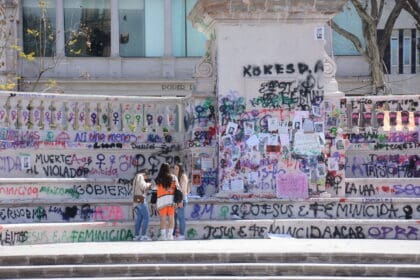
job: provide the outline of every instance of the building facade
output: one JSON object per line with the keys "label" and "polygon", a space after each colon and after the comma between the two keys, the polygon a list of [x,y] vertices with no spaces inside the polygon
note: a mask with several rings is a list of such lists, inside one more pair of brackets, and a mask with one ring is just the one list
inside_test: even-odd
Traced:
{"label": "building facade", "polygon": [[[233,238],[263,238],[271,234],[285,234],[300,238],[382,238],[419,239],[418,179],[419,175],[418,144],[419,95],[348,97],[339,89],[333,44],[328,43],[325,23],[344,6],[345,1],[305,1],[301,2],[200,0],[194,6],[188,1],[121,1],[62,1],[54,1],[55,21],[41,20],[43,30],[54,30],[50,42],[34,43],[30,36],[38,37],[32,21],[24,17],[37,18],[52,6],[34,7],[35,1],[24,1],[21,18],[26,29],[16,31],[34,55],[41,49],[46,54],[41,58],[25,52],[26,57],[16,58],[15,71],[24,77],[19,85],[22,92],[6,92],[1,96],[0,121],[1,126],[0,197],[4,203],[1,216],[7,225],[2,227],[0,240],[8,244],[22,244],[132,239],[131,187],[129,182],[136,171],[145,168],[154,176],[162,162],[184,162],[190,177],[192,193],[187,211],[189,239]],[[189,18],[196,29],[205,34],[207,41],[202,50],[199,37],[187,24],[186,16],[190,8]],[[64,93],[28,92],[31,86],[63,90]],[[150,235],[156,239],[158,232],[156,223],[150,227]],[[38,227],[28,231],[24,223],[39,223]],[[37,84],[40,71],[47,69],[49,64],[55,67],[44,73]],[[13,230],[14,240],[5,238]],[[241,219],[234,226],[231,219]],[[48,78],[58,83],[47,84]]]}

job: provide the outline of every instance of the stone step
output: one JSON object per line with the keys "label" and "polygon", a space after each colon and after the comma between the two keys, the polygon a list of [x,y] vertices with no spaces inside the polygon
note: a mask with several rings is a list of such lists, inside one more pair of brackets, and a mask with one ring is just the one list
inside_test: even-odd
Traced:
{"label": "stone step", "polygon": [[[243,199],[209,198],[191,198],[185,210],[186,218],[191,221],[198,220],[269,219],[386,219],[393,219],[407,220],[412,219],[420,219],[420,197],[343,197],[328,198],[312,198],[303,200],[275,199],[257,199],[253,198]],[[49,198],[44,201],[41,196],[35,199],[27,199],[21,198],[13,200],[0,193],[0,221],[5,224],[30,223],[90,222],[104,221],[113,222],[111,221],[121,222],[133,219],[132,196],[120,199],[100,197],[94,198],[81,198],[69,200],[61,200]],[[150,211],[152,220],[159,220],[156,210],[149,204]],[[420,195],[420,185],[418,191],[416,195]]]}
{"label": "stone step", "polygon": [[4,266],[0,267],[0,277],[5,278],[17,278],[24,279],[30,277],[43,277],[47,278],[64,276],[69,277],[86,277],[105,276],[109,277],[126,276],[213,276],[274,276],[278,275],[287,276],[348,276],[381,277],[418,277],[420,274],[420,264],[355,264],[321,263],[198,263],[183,263],[170,264],[163,263],[155,264],[143,264],[133,263],[127,264],[63,265],[12,266]]}
{"label": "stone step", "polygon": [[[370,219],[366,220],[356,219],[268,219],[240,220],[203,220],[187,222],[186,238],[192,240],[229,239],[283,238],[287,237],[300,238],[331,238],[354,239],[387,239],[420,240],[420,220],[378,220]],[[4,224],[0,226],[0,245],[23,245],[57,243],[77,242],[130,241],[134,238],[134,222],[124,222],[49,223],[17,224]],[[151,221],[149,225],[148,234],[153,240],[157,240],[160,233],[158,221]]]}
{"label": "stone step", "polygon": [[[154,276],[139,277],[135,276],[129,277],[89,277],[55,278],[47,278],[50,280],[85,280],[89,279],[98,280],[413,280],[412,277],[369,277],[337,276],[219,276],[213,275],[211,276]],[[44,278],[27,278],[26,280],[46,279]]]}
{"label": "stone step", "polygon": [[[169,263],[176,264],[180,262],[195,263],[222,263],[226,262],[231,263],[318,263],[326,263],[347,264],[351,263],[372,264],[414,264],[419,260],[417,255],[402,254],[388,253],[390,254],[374,253],[366,253],[362,254],[353,252],[351,253],[325,253],[321,252],[307,253],[292,253],[270,252],[246,253],[242,252],[238,253],[221,253],[195,252],[194,254],[182,252],[170,253],[158,252],[146,254],[140,252],[136,253],[128,253],[114,254],[102,253],[78,255],[67,255],[63,253],[59,255],[46,254],[40,255],[34,255],[28,254],[23,257],[19,255],[3,257],[0,261],[0,265],[9,266],[70,265],[75,265],[82,264],[87,265],[100,263],[105,265],[110,264],[118,264],[139,263],[146,264]],[[155,243],[158,247],[162,242]]]}
{"label": "stone step", "polygon": [[246,241],[234,239],[232,240],[185,241],[175,242],[171,241],[153,242],[110,242],[51,244],[13,247],[5,246],[0,249],[0,278],[17,279],[75,277],[99,277],[111,279],[130,279],[134,277],[141,279],[167,279],[161,277],[169,277],[189,279],[228,277],[239,280],[243,277],[279,277],[294,279],[303,279],[318,276],[312,279],[353,279],[349,276],[372,280],[376,278],[392,279],[413,277],[420,275],[420,241],[391,240],[289,239],[255,239]]}

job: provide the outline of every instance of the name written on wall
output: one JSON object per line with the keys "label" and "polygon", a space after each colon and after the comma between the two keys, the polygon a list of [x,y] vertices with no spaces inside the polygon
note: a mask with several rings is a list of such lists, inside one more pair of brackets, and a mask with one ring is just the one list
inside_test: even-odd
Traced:
{"label": "name written on wall", "polygon": [[161,89],[164,91],[192,91],[194,88],[194,84],[189,84],[179,83],[173,84],[175,83],[169,83],[167,84],[161,84]]}

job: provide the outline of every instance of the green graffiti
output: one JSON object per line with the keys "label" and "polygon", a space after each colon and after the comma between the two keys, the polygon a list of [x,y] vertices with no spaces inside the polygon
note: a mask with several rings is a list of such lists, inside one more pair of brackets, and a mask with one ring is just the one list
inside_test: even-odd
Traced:
{"label": "green graffiti", "polygon": [[49,142],[53,142],[54,140],[54,133],[52,131],[48,131],[46,137],[46,141]]}
{"label": "green graffiti", "polygon": [[224,219],[227,219],[229,211],[229,207],[227,206],[222,206],[220,210],[220,217]]}
{"label": "green graffiti", "polygon": [[42,207],[41,206],[37,208],[36,209],[34,215],[34,216],[37,221],[41,221],[41,219],[47,219],[47,214],[46,210]]}
{"label": "green graffiti", "polygon": [[83,230],[79,231],[75,230],[72,231],[70,237],[70,242],[88,242],[109,241],[129,241],[133,240],[133,232],[129,229],[121,229],[101,230],[91,229],[89,230]]}
{"label": "green graffiti", "polygon": [[57,187],[42,186],[40,190],[40,193],[43,192],[49,195],[55,195],[62,196],[69,195],[70,197],[78,199],[79,198],[79,194],[75,189],[71,188],[67,188],[65,189]]}
{"label": "green graffiti", "polygon": [[194,229],[192,228],[188,230],[187,233],[187,239],[195,239],[198,235],[197,231]]}

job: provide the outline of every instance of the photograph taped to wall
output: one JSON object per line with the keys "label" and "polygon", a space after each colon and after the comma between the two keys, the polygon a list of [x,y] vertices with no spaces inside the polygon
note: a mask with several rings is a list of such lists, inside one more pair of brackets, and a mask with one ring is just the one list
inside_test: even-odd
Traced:
{"label": "photograph taped to wall", "polygon": [[344,148],[344,143],[343,139],[337,139],[336,142],[336,149],[339,150],[343,150]]}
{"label": "photograph taped to wall", "polygon": [[314,132],[319,133],[323,133],[324,131],[324,123],[322,122],[315,122],[314,125]]}
{"label": "photograph taped to wall", "polygon": [[238,126],[238,124],[231,122],[229,122],[226,129],[226,134],[234,136],[236,133]]}
{"label": "photograph taped to wall", "polygon": [[269,118],[268,121],[268,129],[271,133],[272,132],[278,131],[279,122],[278,118]]}
{"label": "photograph taped to wall", "polygon": [[331,105],[330,101],[325,101],[323,102],[324,108],[326,113],[330,113],[332,110],[332,103]]}
{"label": "photograph taped to wall", "polygon": [[315,104],[312,108],[312,114],[317,117],[320,117],[321,115],[321,110],[319,106],[315,106]]}
{"label": "photograph taped to wall", "polygon": [[282,134],[284,133],[280,134],[280,141],[282,146],[284,146],[288,147],[290,144],[290,135],[288,134]]}
{"label": "photograph taped to wall", "polygon": [[254,133],[254,122],[245,122],[244,127],[244,131],[245,135],[253,135]]}
{"label": "photograph taped to wall", "polygon": [[250,147],[251,148],[255,146],[258,146],[259,144],[259,140],[257,136],[258,135],[253,134],[255,135],[253,135],[247,140],[246,141],[246,145]]}
{"label": "photograph taped to wall", "polygon": [[231,146],[232,144],[233,143],[230,135],[222,137],[222,141],[223,145],[225,148]]}
{"label": "photograph taped to wall", "polygon": [[209,171],[213,169],[214,169],[214,165],[213,160],[212,158],[203,158],[202,156],[201,161],[201,169],[204,171]]}
{"label": "photograph taped to wall", "polygon": [[280,121],[279,124],[279,133],[288,133],[289,131],[289,121]]}
{"label": "photograph taped to wall", "polygon": [[202,169],[201,164],[201,157],[193,157],[193,169],[196,170],[200,170]]}
{"label": "photograph taped to wall", "polygon": [[331,171],[338,171],[339,169],[339,163],[337,158],[331,157],[329,158],[328,159],[328,170]]}
{"label": "photograph taped to wall", "polygon": [[322,26],[318,27],[316,27],[314,31],[314,39],[317,40],[324,40],[325,38],[325,28]]}
{"label": "photograph taped to wall", "polygon": [[21,162],[21,166],[22,170],[27,170],[31,168],[31,159],[30,155],[21,155],[20,158]]}
{"label": "photograph taped to wall", "polygon": [[202,182],[202,175],[200,171],[200,173],[196,172],[195,171],[192,175],[192,184],[196,186],[201,186]]}
{"label": "photograph taped to wall", "polygon": [[320,178],[325,177],[326,175],[326,167],[324,163],[319,163],[317,166],[316,170],[317,172],[317,177]]}
{"label": "photograph taped to wall", "polygon": [[309,133],[314,132],[314,124],[312,120],[310,119],[303,119],[303,130],[305,133]]}

